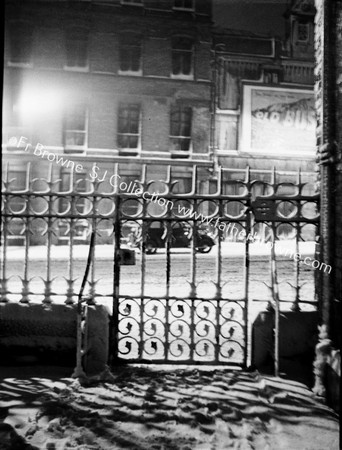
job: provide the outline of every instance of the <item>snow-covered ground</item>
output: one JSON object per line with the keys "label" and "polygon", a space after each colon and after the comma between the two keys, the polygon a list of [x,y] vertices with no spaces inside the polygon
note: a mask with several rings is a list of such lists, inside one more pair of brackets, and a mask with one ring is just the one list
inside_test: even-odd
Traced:
{"label": "snow-covered ground", "polygon": [[[29,263],[24,268],[25,252],[24,247],[8,247],[6,273],[11,300],[18,301],[23,287],[22,280],[26,276],[30,281],[30,301],[40,301],[44,298],[45,286],[43,281],[47,274],[46,247],[32,246],[29,250]],[[49,267],[52,293],[56,293],[54,301],[64,301],[69,288],[68,280],[74,279],[74,293],[78,293],[85,270],[88,247],[80,245],[73,248],[72,264],[68,261],[70,249],[66,246],[53,246],[51,250],[51,263]],[[243,298],[245,289],[243,256],[245,251],[244,243],[223,242],[222,247],[221,280],[222,298],[236,299]],[[266,301],[270,300],[270,282],[271,278],[269,258],[270,250],[268,245],[250,244],[251,256],[249,278],[249,298]],[[109,245],[100,245],[96,247],[93,267],[89,276],[95,287],[97,300],[110,304],[113,290],[113,247]],[[171,269],[169,295],[183,298],[189,296],[192,278],[191,249],[173,249],[170,262]],[[218,262],[217,245],[210,254],[197,254],[196,274],[197,298],[215,298]],[[165,250],[161,249],[154,255],[148,255],[146,259],[144,282],[144,295],[163,298],[166,294],[166,259]],[[295,290],[291,285],[295,286],[294,262],[288,257],[284,259],[284,250],[295,252],[294,241],[279,241],[280,246],[277,251],[279,257],[278,268],[278,278],[280,298],[287,301],[293,301],[295,297]],[[142,276],[141,253],[136,252],[136,265],[128,266],[121,266],[120,277],[120,296],[139,296],[142,291]],[[301,263],[299,280],[301,300],[314,301],[314,268]],[[302,242],[299,247],[302,255],[314,255],[314,242]]]}
{"label": "snow-covered ground", "polygon": [[339,424],[337,416],[328,408],[318,401],[308,389],[300,383],[279,378],[261,376],[258,372],[243,372],[225,369],[188,367],[181,369],[152,366],[151,368],[134,366],[117,369],[111,382],[99,382],[85,385],[67,376],[67,369],[55,368],[6,368],[1,368],[3,377],[0,383],[0,425],[0,449],[44,449],[115,450],[119,449],[144,450],[339,450]]}
{"label": "snow-covered ground", "polygon": [[[244,255],[245,251],[245,244],[242,242],[222,242],[222,255],[231,257]],[[280,240],[276,242],[276,254],[282,256],[296,253],[295,240]],[[55,245],[51,247],[51,260],[64,260],[68,259],[69,246],[57,246]],[[46,260],[47,246],[31,246],[29,249],[29,258],[32,260]],[[113,245],[96,245],[96,259],[113,259]],[[24,246],[9,246],[7,249],[7,256],[9,260],[22,260],[25,256],[25,250]],[[249,247],[250,255],[269,255],[270,251],[270,245],[261,243],[252,243]],[[86,259],[89,249],[89,245],[73,245],[73,258],[78,259]],[[314,255],[315,243],[311,242],[299,242],[299,250],[302,255]],[[191,249],[172,249],[171,252],[176,253],[180,252],[190,253]],[[217,246],[213,246],[212,253],[217,252]],[[162,249],[158,252],[163,253]]]}

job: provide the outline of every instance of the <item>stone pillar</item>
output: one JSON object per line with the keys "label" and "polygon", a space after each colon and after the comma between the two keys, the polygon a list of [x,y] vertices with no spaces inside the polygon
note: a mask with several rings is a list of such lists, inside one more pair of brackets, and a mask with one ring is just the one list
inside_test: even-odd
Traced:
{"label": "stone pillar", "polygon": [[324,377],[326,365],[332,346],[336,346],[341,333],[336,326],[336,302],[341,305],[341,267],[342,239],[341,174],[341,107],[342,59],[341,53],[342,27],[342,0],[316,0],[315,4],[317,12],[315,20],[315,47],[316,61],[315,76],[316,82],[315,86],[317,119],[317,187],[320,193],[321,207],[320,239],[319,246],[320,260],[325,264],[332,267],[332,271],[316,270],[317,279],[320,319],[321,324],[319,342],[316,348],[316,356],[315,369],[316,381],[314,390],[319,395],[325,395]]}

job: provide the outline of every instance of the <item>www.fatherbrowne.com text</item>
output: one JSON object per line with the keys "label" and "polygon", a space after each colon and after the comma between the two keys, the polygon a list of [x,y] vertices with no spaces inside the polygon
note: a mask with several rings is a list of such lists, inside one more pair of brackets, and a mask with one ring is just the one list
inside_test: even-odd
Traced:
{"label": "www.fatherbrowne.com text", "polygon": [[[94,163],[91,170],[88,174],[91,181],[101,183],[107,179],[110,185],[120,192],[133,195],[140,197],[149,202],[157,204],[167,210],[174,210],[174,204],[171,200],[159,195],[155,192],[151,193],[142,189],[137,182],[131,182],[128,184],[124,181],[120,181],[122,177],[118,174],[109,175],[108,170],[101,172],[100,167]],[[191,209],[178,204],[177,211],[178,217],[183,217],[188,220],[190,219],[205,225],[210,225],[223,232],[228,240],[247,240],[252,243],[260,245],[264,243],[257,233],[252,233],[246,234],[245,230],[239,230],[234,222],[230,222],[224,221],[220,218],[209,217]],[[35,147],[31,145],[26,137],[22,136],[18,140],[14,137],[9,140],[11,144],[24,149],[25,153],[33,150],[34,155],[76,172],[85,174],[85,169],[81,163],[76,163],[62,155],[50,152],[41,144],[37,143]],[[284,256],[288,256],[293,260],[326,272],[331,273],[332,267],[308,256],[304,257],[300,254],[289,249],[277,245],[277,252]],[[276,242],[272,241],[265,243],[272,249]]]}

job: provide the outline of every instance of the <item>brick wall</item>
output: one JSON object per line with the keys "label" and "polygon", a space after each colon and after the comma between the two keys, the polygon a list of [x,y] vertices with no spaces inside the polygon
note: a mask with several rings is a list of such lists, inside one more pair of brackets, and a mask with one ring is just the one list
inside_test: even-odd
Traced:
{"label": "brick wall", "polygon": [[[169,156],[170,110],[173,103],[180,102],[193,108],[192,138],[193,152],[199,155],[208,155],[210,122],[210,50],[211,46],[210,27],[210,1],[198,2],[195,14],[183,12],[172,12],[173,1],[159,3],[159,11],[150,11],[139,7],[121,6],[119,0],[109,6],[84,3],[30,3],[22,3],[19,8],[9,1],[7,8],[7,23],[22,17],[34,26],[32,50],[32,67],[21,68],[8,66],[10,43],[8,29],[6,33],[4,99],[7,116],[11,116],[12,105],[23,89],[33,92],[43,89],[59,92],[60,105],[55,104],[53,112],[23,119],[26,133],[45,146],[59,147],[63,152],[63,120],[66,105],[81,102],[88,105],[88,148],[114,151],[117,147],[117,113],[120,102],[140,103],[142,113],[141,126],[141,150],[148,152],[165,152],[165,157]],[[64,32],[68,25],[86,27],[89,31],[89,71],[73,71],[65,70],[66,55],[64,43]],[[194,80],[171,79],[171,38],[178,33],[192,37],[195,43],[193,60]],[[130,31],[140,33],[142,38],[142,76],[119,75],[119,42],[121,34]],[[14,126],[16,119],[11,118],[4,126]],[[145,7],[154,7],[153,1],[147,1]]]}

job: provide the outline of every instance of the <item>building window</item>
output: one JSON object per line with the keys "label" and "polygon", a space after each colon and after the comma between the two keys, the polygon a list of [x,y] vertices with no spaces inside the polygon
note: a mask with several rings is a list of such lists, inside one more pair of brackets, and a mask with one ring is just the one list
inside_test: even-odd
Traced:
{"label": "building window", "polygon": [[33,34],[33,30],[29,23],[23,22],[15,22],[10,24],[9,30],[10,38],[10,63],[15,64],[24,64],[26,65],[31,63],[31,57]]}
{"label": "building window", "polygon": [[185,37],[177,37],[172,40],[172,76],[182,78],[193,78],[193,46],[194,48],[193,40]]}
{"label": "building window", "polygon": [[72,151],[79,150],[83,151],[87,144],[87,108],[83,105],[78,105],[73,107],[68,110],[65,117],[64,128],[64,145],[66,149],[72,149]]}
{"label": "building window", "polygon": [[194,0],[174,0],[174,9],[185,10],[189,10],[193,11],[194,9]]}
{"label": "building window", "polygon": [[117,140],[118,146],[122,149],[138,149],[139,145],[140,135],[140,104],[120,104],[119,108],[118,121],[118,127]]}
{"label": "building window", "polygon": [[66,68],[71,69],[88,69],[88,31],[83,28],[74,28],[67,30],[66,35]]}
{"label": "building window", "polygon": [[263,79],[264,83],[271,84],[277,84],[282,81],[282,74],[280,69],[272,69],[264,68],[263,71]]}
{"label": "building window", "polygon": [[120,38],[120,68],[119,73],[132,74],[142,74],[141,65],[141,40],[140,36],[133,35],[129,34],[126,34]]}
{"label": "building window", "polygon": [[309,38],[309,24],[306,22],[298,22],[297,35],[299,43],[300,42],[308,42]]}
{"label": "building window", "polygon": [[191,138],[192,109],[190,107],[180,106],[173,106],[171,112],[171,121],[170,132],[171,152],[189,152],[190,148]]}

